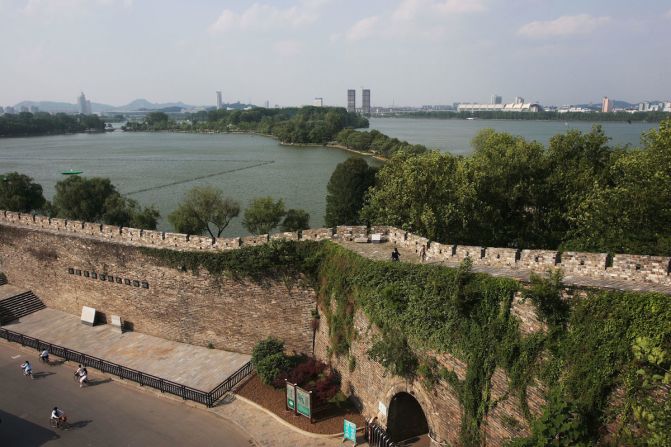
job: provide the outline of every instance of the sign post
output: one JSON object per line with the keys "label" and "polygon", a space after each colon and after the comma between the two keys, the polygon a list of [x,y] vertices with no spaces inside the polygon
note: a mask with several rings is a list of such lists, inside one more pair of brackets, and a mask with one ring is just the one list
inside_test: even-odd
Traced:
{"label": "sign post", "polygon": [[352,422],[345,419],[344,418],[343,434],[343,438],[342,442],[351,441],[353,442],[353,446],[356,447],[356,425]]}
{"label": "sign post", "polygon": [[285,379],[286,389],[286,409],[294,413],[296,412],[296,385],[292,384]]}

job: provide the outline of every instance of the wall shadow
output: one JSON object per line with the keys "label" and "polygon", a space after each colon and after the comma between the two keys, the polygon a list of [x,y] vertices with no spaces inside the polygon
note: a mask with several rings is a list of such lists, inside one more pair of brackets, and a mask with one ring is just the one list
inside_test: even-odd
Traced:
{"label": "wall shadow", "polygon": [[49,425],[48,414],[45,415],[44,426],[39,425],[9,413],[0,409],[0,444],[4,446],[24,447],[39,446],[51,441],[61,438]]}

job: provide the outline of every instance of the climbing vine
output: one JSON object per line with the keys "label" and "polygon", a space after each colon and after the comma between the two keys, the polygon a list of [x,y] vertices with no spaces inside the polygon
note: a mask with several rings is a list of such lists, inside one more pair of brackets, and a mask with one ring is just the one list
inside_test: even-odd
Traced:
{"label": "climbing vine", "polygon": [[[608,424],[610,431],[616,421],[615,443],[638,436],[641,446],[649,440],[668,439],[670,429],[659,421],[668,421],[668,407],[656,405],[655,399],[643,399],[653,382],[656,395],[668,400],[668,387],[655,371],[669,370],[668,361],[658,353],[671,353],[671,307],[668,296],[662,294],[588,290],[577,296],[562,296],[561,275],[555,274],[548,278],[534,277],[530,285],[523,287],[516,281],[472,272],[468,263],[454,269],[437,266],[374,261],[359,256],[333,243],[277,241],[265,245],[220,253],[182,252],[166,250],[140,249],[160,263],[185,271],[207,270],[210,274],[257,281],[301,279],[317,290],[320,308],[328,325],[331,354],[351,358],[349,350],[357,335],[354,329],[354,313],[360,309],[381,332],[369,354],[391,373],[424,383],[427,389],[442,381],[452,387],[462,406],[461,444],[468,446],[481,445],[482,420],[495,405],[490,396],[491,378],[496,368],[502,368],[508,376],[510,392],[519,396],[523,411],[532,428],[531,436],[513,441],[516,446],[544,445],[546,439],[555,439],[556,445],[593,444],[603,435],[599,430]],[[513,296],[520,290],[535,307],[547,330],[528,335],[521,334],[518,319],[511,314]],[[454,372],[439,367],[428,353],[449,353],[468,365],[465,376],[461,381]],[[537,381],[547,392],[547,404],[536,418],[527,406],[527,388]],[[640,354],[654,349],[655,356]],[[357,365],[350,360],[351,371]]]}

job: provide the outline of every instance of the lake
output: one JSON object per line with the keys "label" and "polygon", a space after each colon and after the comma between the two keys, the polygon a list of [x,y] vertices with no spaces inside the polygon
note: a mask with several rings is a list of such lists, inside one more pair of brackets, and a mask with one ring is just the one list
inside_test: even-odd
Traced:
{"label": "lake", "polygon": [[[83,175],[109,177],[121,193],[138,201],[143,205],[156,205],[162,214],[159,229],[170,232],[171,228],[165,217],[174,210],[187,190],[197,185],[211,185],[222,189],[225,194],[239,201],[244,209],[252,198],[269,195],[276,199],[283,198],[287,208],[301,208],[310,213],[312,228],[324,225],[326,186],[335,166],[354,154],[342,150],[319,147],[281,146],[273,139],[254,135],[234,134],[130,133],[117,131],[110,133],[0,139],[0,173],[15,171],[29,175],[43,186],[47,199],[53,198],[55,183],[64,178],[60,173],[69,169],[82,170]],[[371,120],[371,127],[391,136],[458,154],[470,153],[469,141],[481,129],[487,127],[520,135],[546,143],[552,135],[573,128],[589,131],[591,123],[531,121],[475,120],[439,120],[388,118]],[[604,123],[604,129],[614,144],[638,144],[641,132],[657,125],[643,123]],[[233,220],[223,235],[230,236],[247,234],[241,224],[242,215]],[[371,164],[380,164],[367,158]]]}
{"label": "lake", "polygon": [[[492,128],[497,131],[506,132],[517,135],[546,144],[553,135],[575,129],[588,133],[594,123],[590,122],[574,121],[565,122],[561,121],[500,120],[424,119],[400,118],[370,118],[370,127],[390,136],[416,144],[422,144],[430,148],[457,154],[467,154],[473,151],[470,146],[471,139],[481,130],[485,128]],[[607,136],[611,138],[610,145],[626,145],[639,146],[641,133],[650,129],[658,127],[657,123],[646,123],[636,122],[629,124],[625,122],[602,122],[601,124]]]}
{"label": "lake", "polygon": [[[167,231],[172,229],[164,217],[174,210],[186,191],[196,185],[211,185],[220,188],[229,196],[239,201],[244,209],[252,198],[269,195],[276,199],[283,198],[287,208],[302,208],[309,212],[311,226],[318,227],[324,224],[326,185],[335,167],[353,154],[332,148],[283,146],[270,138],[240,134],[128,133],[116,131],[110,133],[0,139],[0,173],[15,171],[29,175],[42,185],[47,199],[53,198],[55,183],[65,177],[60,172],[71,169],[82,170],[84,176],[96,176],[109,177],[121,193],[139,201],[143,205],[157,205],[162,216],[159,228]],[[228,236],[247,234],[241,226],[242,212],[240,216],[232,221],[224,234]]]}

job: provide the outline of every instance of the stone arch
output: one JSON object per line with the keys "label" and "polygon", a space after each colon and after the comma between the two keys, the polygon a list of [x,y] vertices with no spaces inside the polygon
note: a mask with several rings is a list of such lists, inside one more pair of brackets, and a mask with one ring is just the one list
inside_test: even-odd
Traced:
{"label": "stone arch", "polygon": [[[387,408],[386,423],[387,431],[396,442],[403,439],[397,439],[397,434],[401,437],[405,436],[401,425],[401,433],[398,432],[398,420],[394,420],[399,413],[393,414],[400,409],[402,415],[404,411],[410,411],[413,415],[420,411],[421,413],[420,423],[422,418],[426,421],[426,432],[417,434],[433,433],[436,426],[435,418],[437,414],[429,396],[425,392],[422,388],[411,383],[403,382],[399,382],[390,388],[385,397],[385,403]],[[413,408],[413,400],[415,405]]]}

